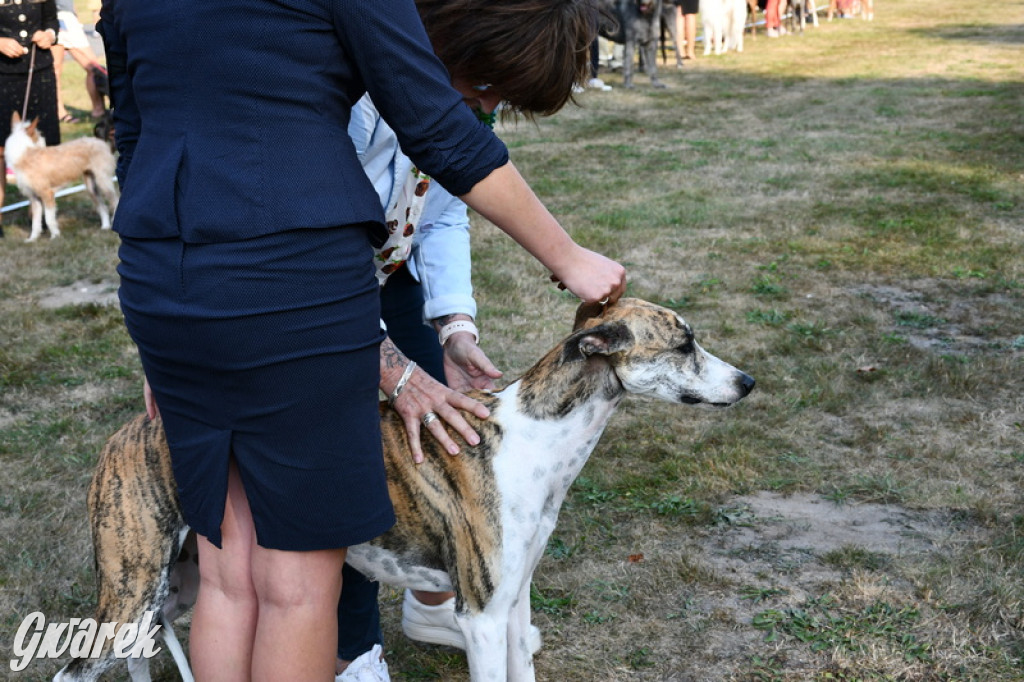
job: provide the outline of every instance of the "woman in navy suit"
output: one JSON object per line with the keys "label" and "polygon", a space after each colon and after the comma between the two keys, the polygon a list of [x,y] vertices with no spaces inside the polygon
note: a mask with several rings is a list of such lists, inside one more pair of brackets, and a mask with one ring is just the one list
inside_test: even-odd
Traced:
{"label": "woman in navy suit", "polygon": [[[537,199],[510,162],[504,146],[463,103],[430,46],[412,0],[226,0],[105,0],[102,15],[115,115],[122,195],[114,226],[120,237],[121,306],[164,422],[185,519],[200,535],[201,588],[192,623],[190,650],[197,680],[330,680],[334,668],[335,618],[346,546],[376,537],[394,522],[384,479],[376,405],[378,386],[394,393],[401,372],[380,376],[379,300],[371,248],[384,238],[383,212],[376,193],[360,166],[347,130],[350,108],[367,91],[418,167],[508,233],[553,272],[565,287],[584,300],[616,299],[626,287],[623,267],[574,243]],[[433,411],[452,422],[463,398],[450,393],[416,416]],[[428,428],[440,439],[442,428],[436,421]]]}

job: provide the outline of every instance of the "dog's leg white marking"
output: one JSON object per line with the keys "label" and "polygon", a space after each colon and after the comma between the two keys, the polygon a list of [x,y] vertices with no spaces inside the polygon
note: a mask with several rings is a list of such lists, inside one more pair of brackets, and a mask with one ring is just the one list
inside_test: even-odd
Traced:
{"label": "dog's leg white marking", "polygon": [[530,627],[530,589],[532,570],[526,575],[511,614],[508,626],[508,656],[509,680],[517,682],[535,682],[535,673],[532,654],[528,639]]}
{"label": "dog's leg white marking", "polygon": [[[169,620],[161,614],[160,620],[163,630],[163,638],[177,666],[183,682],[194,682],[194,678],[192,674],[188,660],[178,640]],[[140,680],[135,680],[133,677],[133,682],[145,682]]]}
{"label": "dog's leg white marking", "polygon": [[497,608],[491,613],[491,607],[500,605],[493,602],[488,605],[488,612],[473,614],[457,614],[456,619],[467,643],[467,658],[471,682],[505,682],[508,678],[506,637],[508,618],[507,604],[504,610]]}
{"label": "dog's leg white marking", "polygon": [[51,239],[56,238],[60,236],[60,231],[58,226],[55,199],[51,199],[49,203],[44,201],[45,215],[47,226],[50,231]]}
{"label": "dog's leg white marking", "polygon": [[35,242],[42,233],[43,207],[41,200],[34,196],[30,196],[31,232],[26,242]]}
{"label": "dog's leg white marking", "polygon": [[130,678],[132,682],[152,682],[152,678],[150,672],[150,664],[148,659],[140,658],[127,658],[126,662]]}

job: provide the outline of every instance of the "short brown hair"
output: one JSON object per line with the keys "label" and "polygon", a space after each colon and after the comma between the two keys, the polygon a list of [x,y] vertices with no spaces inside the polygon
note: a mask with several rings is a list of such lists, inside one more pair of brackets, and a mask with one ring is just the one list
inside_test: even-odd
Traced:
{"label": "short brown hair", "polygon": [[436,53],[452,76],[472,83],[493,84],[511,110],[528,116],[554,114],[572,99],[573,86],[586,80],[589,69],[589,46],[596,37],[599,13],[596,0],[416,0],[418,9]]}

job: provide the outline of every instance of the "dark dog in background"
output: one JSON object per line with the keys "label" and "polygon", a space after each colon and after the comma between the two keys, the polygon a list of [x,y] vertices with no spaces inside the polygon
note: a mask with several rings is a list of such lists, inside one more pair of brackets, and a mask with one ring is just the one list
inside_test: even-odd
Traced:
{"label": "dark dog in background", "polygon": [[814,0],[788,0],[786,19],[787,28],[790,33],[803,33],[808,20],[817,28],[818,22],[817,12]]}
{"label": "dark dog in background", "polygon": [[616,43],[624,45],[623,70],[623,85],[627,88],[633,88],[634,56],[639,49],[641,63],[645,72],[650,77],[652,86],[656,88],[667,87],[656,76],[657,48],[661,30],[663,0],[600,0],[600,5],[604,11],[614,17],[614,23],[603,19],[599,28],[600,35]]}

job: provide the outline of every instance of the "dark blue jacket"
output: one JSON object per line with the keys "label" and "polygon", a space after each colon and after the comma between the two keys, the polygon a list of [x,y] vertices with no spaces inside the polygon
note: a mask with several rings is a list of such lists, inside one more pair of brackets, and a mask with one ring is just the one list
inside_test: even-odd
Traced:
{"label": "dark blue jacket", "polygon": [[297,228],[329,227],[384,219],[379,199],[360,166],[347,130],[351,108],[367,90],[415,163],[455,195],[462,195],[508,159],[504,145],[476,118],[449,84],[449,75],[433,54],[412,0],[104,0],[101,23],[110,71],[122,195],[113,227],[123,236],[139,238],[181,237],[186,242],[232,241]]}

